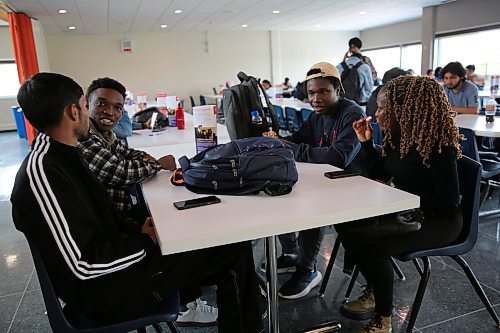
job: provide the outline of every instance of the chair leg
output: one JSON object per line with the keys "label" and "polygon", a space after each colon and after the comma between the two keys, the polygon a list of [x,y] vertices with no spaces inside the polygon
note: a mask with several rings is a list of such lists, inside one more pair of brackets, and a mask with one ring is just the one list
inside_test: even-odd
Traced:
{"label": "chair leg", "polygon": [[319,297],[323,297],[332,271],[336,257],[338,253],[340,245],[340,241],[337,235],[332,251],[326,270],[319,290],[318,295]]}
{"label": "chair leg", "polygon": [[177,327],[174,322],[167,322],[167,325],[172,333],[179,333],[179,331]]}
{"label": "chair leg", "polygon": [[344,302],[348,302],[349,298],[350,295],[354,286],[356,280],[359,274],[359,266],[355,266],[353,271],[351,275],[351,279],[345,294]]}
{"label": "chair leg", "polygon": [[500,328],[500,320],[492,306],[484,291],[471,269],[465,260],[461,256],[458,255],[450,257],[457,262],[461,267],[465,273],[473,287],[475,291],[480,298],[486,308],[495,322],[498,328]]}
{"label": "chair leg", "polygon": [[156,323],[152,325],[156,333],[162,333],[163,331],[161,327],[158,323]]}
{"label": "chair leg", "polygon": [[430,274],[430,260],[427,256],[422,258],[424,264],[424,268],[418,288],[414,301],[411,311],[409,322],[407,328],[406,333],[412,333],[418,314],[423,298],[429,278]]}
{"label": "chair leg", "polygon": [[423,274],[423,270],[417,258],[413,259],[412,261],[416,268],[420,276],[424,275]]}
{"label": "chair leg", "polygon": [[390,259],[393,269],[397,275],[400,280],[406,280],[406,278],[404,274],[395,260],[391,257]]}

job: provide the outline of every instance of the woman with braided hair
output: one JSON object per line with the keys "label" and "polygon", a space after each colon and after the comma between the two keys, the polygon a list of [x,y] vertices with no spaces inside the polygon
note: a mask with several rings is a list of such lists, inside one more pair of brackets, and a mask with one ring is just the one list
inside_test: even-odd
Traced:
{"label": "woman with braided hair", "polygon": [[407,233],[376,238],[354,236],[349,235],[350,223],[335,226],[346,250],[367,281],[367,286],[359,299],[342,305],[341,312],[344,316],[359,320],[373,318],[358,332],[391,333],[391,316],[393,305],[393,269],[390,262],[390,257],[407,252],[441,247],[455,241],[462,229],[462,215],[459,206],[459,190],[456,160],[462,156],[459,144],[460,136],[451,114],[451,109],[443,88],[432,79],[424,77],[403,76],[390,81],[378,94],[376,117],[384,135],[383,145],[380,153],[374,148],[369,118],[353,122],[353,127],[362,146],[361,153],[365,159],[370,178],[392,182],[397,188],[420,196],[421,210],[424,217],[419,230]]}

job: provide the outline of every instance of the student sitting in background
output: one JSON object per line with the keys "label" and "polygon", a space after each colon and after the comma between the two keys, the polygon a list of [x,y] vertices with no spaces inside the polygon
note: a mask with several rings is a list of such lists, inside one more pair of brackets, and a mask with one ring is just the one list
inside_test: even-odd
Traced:
{"label": "student sitting in background", "polygon": [[378,94],[385,84],[386,84],[391,80],[399,76],[408,75],[408,73],[402,69],[397,67],[395,67],[385,72],[382,81],[383,85],[378,86],[372,93],[367,103],[366,108],[366,115],[372,117],[372,122],[376,122],[375,114],[377,110],[377,106],[376,102]]}
{"label": "student sitting in background", "polygon": [[475,114],[479,114],[479,94],[477,86],[466,80],[466,72],[460,62],[451,62],[444,67],[441,71],[440,74],[443,79],[444,85],[444,89],[450,103],[452,110],[458,113]]}

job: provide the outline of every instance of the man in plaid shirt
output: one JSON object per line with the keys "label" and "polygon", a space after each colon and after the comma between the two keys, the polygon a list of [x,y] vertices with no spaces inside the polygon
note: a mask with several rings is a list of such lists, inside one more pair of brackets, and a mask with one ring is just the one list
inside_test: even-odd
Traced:
{"label": "man in plaid shirt", "polygon": [[144,207],[140,208],[133,206],[129,188],[153,176],[161,169],[172,170],[176,168],[175,158],[171,155],[164,156],[157,160],[145,152],[129,148],[116,138],[113,129],[119,121],[124,111],[125,87],[115,80],[108,78],[100,78],[93,81],[87,90],[86,96],[90,115],[90,135],[88,139],[80,142],[79,147],[90,169],[103,185],[115,207],[122,216],[131,218],[141,221],[147,216]]}

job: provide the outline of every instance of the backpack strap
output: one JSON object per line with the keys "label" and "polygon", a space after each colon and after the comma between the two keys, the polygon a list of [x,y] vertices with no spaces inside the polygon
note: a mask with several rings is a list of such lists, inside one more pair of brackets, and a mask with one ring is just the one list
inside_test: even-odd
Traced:
{"label": "backpack strap", "polygon": [[353,68],[357,70],[363,63],[364,65],[364,62],[363,61],[359,61],[359,62],[355,64]]}
{"label": "backpack strap", "polygon": [[190,164],[189,159],[185,156],[183,156],[178,159],[178,161],[179,163],[183,172],[184,172],[190,168]]}
{"label": "backpack strap", "polygon": [[342,61],[341,63],[341,67],[342,66],[344,71],[348,71],[349,68],[348,67],[346,63],[344,62],[346,61]]}

